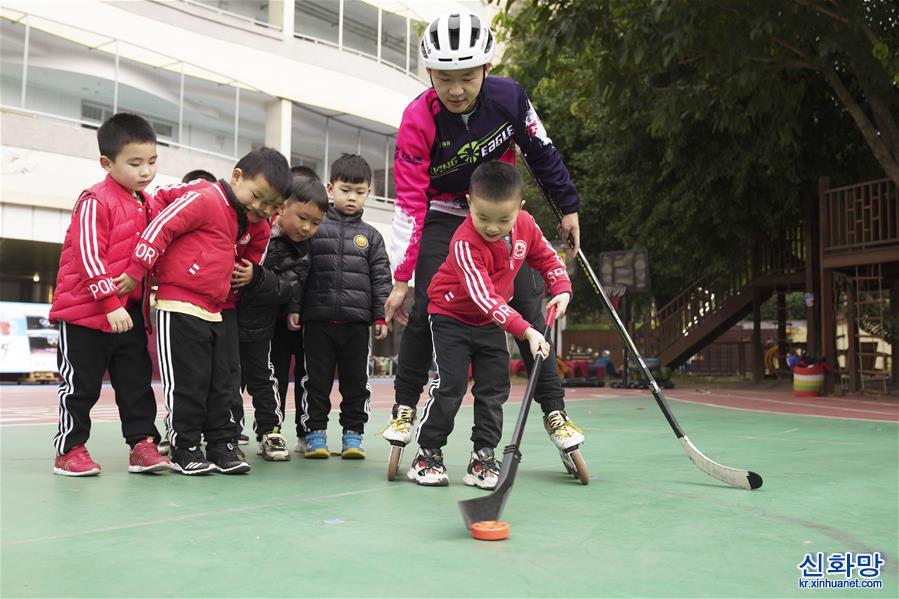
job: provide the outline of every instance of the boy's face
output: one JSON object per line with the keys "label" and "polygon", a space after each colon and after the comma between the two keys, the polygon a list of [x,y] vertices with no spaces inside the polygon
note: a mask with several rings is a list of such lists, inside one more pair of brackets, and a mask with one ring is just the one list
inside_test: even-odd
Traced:
{"label": "boy's face", "polygon": [[325,215],[313,202],[292,201],[284,204],[279,210],[278,224],[283,232],[292,242],[301,242],[313,237]]}
{"label": "boy's face", "polygon": [[362,210],[371,190],[369,182],[355,183],[350,183],[337,179],[336,181],[327,183],[327,191],[334,204],[335,209],[346,215],[352,215]]}
{"label": "boy's face", "polygon": [[479,198],[475,195],[469,195],[468,199],[474,227],[483,238],[489,242],[497,241],[509,233],[513,227],[523,203],[520,195],[514,194],[500,201],[493,201]]}
{"label": "boy's face", "polygon": [[450,112],[461,114],[470,112],[475,106],[484,79],[491,66],[486,64],[486,68],[481,66],[459,70],[429,70],[433,86],[438,97]]}
{"label": "boy's face", "polygon": [[237,200],[245,207],[248,220],[253,223],[268,219],[284,201],[280,193],[274,190],[262,174],[258,174],[252,178],[245,177],[242,170],[235,168],[232,174],[230,184]]}
{"label": "boy's face", "polygon": [[107,156],[100,156],[100,163],[103,169],[116,181],[131,193],[143,191],[156,176],[157,168],[157,151],[155,142],[145,142],[141,143],[128,143],[124,145],[114,159],[110,160]]}

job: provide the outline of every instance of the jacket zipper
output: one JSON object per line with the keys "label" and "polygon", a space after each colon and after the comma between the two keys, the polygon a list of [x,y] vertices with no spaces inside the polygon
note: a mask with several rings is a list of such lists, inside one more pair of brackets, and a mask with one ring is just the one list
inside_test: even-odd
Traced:
{"label": "jacket zipper", "polygon": [[335,320],[340,320],[340,301],[342,285],[343,264],[344,246],[344,232],[345,220],[341,215],[340,220],[339,232],[338,265],[338,272],[336,292],[337,291]]}

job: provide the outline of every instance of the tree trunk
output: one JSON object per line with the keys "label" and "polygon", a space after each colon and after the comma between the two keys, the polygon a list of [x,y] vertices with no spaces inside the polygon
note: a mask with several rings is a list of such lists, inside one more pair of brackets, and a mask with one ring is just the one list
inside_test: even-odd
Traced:
{"label": "tree trunk", "polygon": [[822,74],[840,101],[850,114],[875,157],[884,169],[885,174],[899,187],[899,164],[881,138],[862,109],[846,87],[834,69],[830,66],[825,66],[820,69]]}

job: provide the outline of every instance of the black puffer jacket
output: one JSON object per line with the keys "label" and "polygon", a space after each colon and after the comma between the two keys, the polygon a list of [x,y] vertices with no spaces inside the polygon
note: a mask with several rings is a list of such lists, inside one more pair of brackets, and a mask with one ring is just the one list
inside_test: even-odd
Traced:
{"label": "black puffer jacket", "polygon": [[363,221],[361,212],[348,216],[331,207],[312,240],[312,264],[305,290],[303,321],[328,321],[373,323],[384,319],[384,304],[391,290],[391,277],[388,257],[382,236],[374,227]]}
{"label": "black puffer jacket", "polygon": [[238,306],[239,341],[257,341],[270,340],[273,336],[276,319],[290,313],[301,313],[304,287],[310,267],[310,241],[293,242],[285,235],[278,235],[270,239],[262,266],[255,266],[252,280],[241,294]]}

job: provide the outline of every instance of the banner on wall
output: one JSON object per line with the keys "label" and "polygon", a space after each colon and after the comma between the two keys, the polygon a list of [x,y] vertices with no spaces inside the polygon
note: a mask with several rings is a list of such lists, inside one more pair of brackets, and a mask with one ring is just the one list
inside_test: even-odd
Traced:
{"label": "banner on wall", "polygon": [[58,342],[58,330],[49,320],[50,304],[14,302],[0,302],[0,373],[56,372],[56,353]]}

